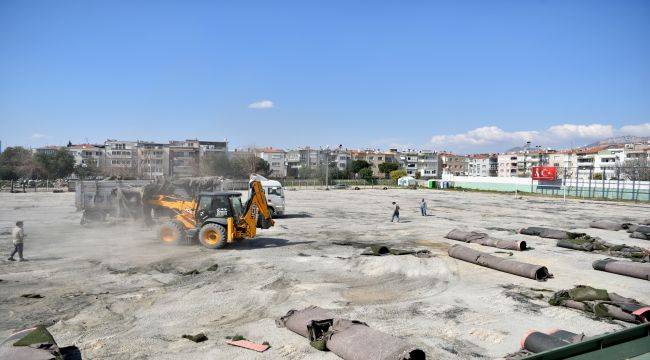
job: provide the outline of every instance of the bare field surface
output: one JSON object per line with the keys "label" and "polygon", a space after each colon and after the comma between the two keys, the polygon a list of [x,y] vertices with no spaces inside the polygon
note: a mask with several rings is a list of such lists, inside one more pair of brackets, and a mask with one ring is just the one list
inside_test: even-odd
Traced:
{"label": "bare field surface", "polygon": [[[606,256],[558,248],[553,240],[516,234],[514,230],[531,225],[580,230],[614,243],[650,247],[649,241],[629,238],[627,233],[587,228],[590,220],[607,219],[634,222],[648,217],[650,206],[640,204],[568,200],[566,204],[556,199],[535,197],[515,199],[510,195],[421,190],[303,190],[286,192],[288,216],[276,220],[276,227],[259,231],[257,238],[232,245],[222,250],[208,250],[199,245],[167,247],[156,240],[156,230],[135,222],[109,226],[81,227],[73,193],[0,194],[0,312],[0,337],[7,337],[12,331],[40,323],[54,324],[50,330],[61,346],[76,344],[86,359],[338,359],[336,355],[311,349],[308,341],[286,329],[277,328],[273,320],[290,310],[318,304],[343,316],[364,321],[372,327],[406,339],[424,349],[431,359],[497,358],[518,349],[521,336],[528,329],[559,328],[594,335],[631,326],[622,322],[597,320],[575,310],[551,306],[540,300],[523,295],[531,291],[558,290],[582,283],[650,303],[647,281],[592,270],[591,263]],[[533,250],[515,253],[509,258],[547,266],[555,277],[543,283],[470,264],[448,257],[446,249],[455,242],[442,237],[454,227],[482,231],[499,238],[525,240]],[[332,244],[343,241],[370,243],[382,242],[399,248],[431,250],[433,257],[395,256],[372,257],[360,256],[363,248]],[[6,260],[12,246],[9,231],[16,220],[25,220],[25,262],[10,262]],[[240,334],[254,342],[268,341],[272,348],[261,354],[224,344],[225,336]],[[391,201],[397,201],[403,210],[401,223],[390,223]],[[204,332],[210,340],[195,344],[180,335]],[[422,197],[428,201],[430,216],[420,217],[418,203]],[[499,249],[470,244],[472,248],[491,253]],[[22,298],[26,293],[41,293],[42,299]],[[206,271],[212,264],[218,264],[217,271]],[[196,268],[199,274],[184,274]]]}

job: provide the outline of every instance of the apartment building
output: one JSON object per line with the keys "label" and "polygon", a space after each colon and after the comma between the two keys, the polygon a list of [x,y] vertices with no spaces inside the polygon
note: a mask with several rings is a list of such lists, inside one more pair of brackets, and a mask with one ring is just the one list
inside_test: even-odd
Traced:
{"label": "apartment building", "polygon": [[497,162],[498,166],[497,175],[499,177],[517,177],[518,161],[518,154],[514,153],[505,153],[497,155]]}
{"label": "apartment building", "polygon": [[133,141],[122,141],[111,139],[105,141],[105,160],[102,169],[104,173],[109,176],[128,177],[135,177],[137,171],[136,154],[137,142]]}
{"label": "apartment building", "polygon": [[392,163],[399,163],[398,153],[394,151],[383,152],[379,150],[363,150],[351,151],[350,155],[351,155],[352,160],[364,160],[370,164],[374,177],[383,177],[386,175],[379,170],[379,165],[385,162]]}
{"label": "apartment building", "polygon": [[287,166],[286,155],[285,151],[277,148],[267,147],[268,148],[256,149],[255,152],[256,156],[261,158],[267,162],[270,166],[270,177],[283,178],[287,176]]}
{"label": "apartment building", "polygon": [[416,173],[419,178],[425,179],[440,178],[442,170],[442,162],[440,161],[440,157],[438,153],[430,150],[422,150],[417,153],[417,162],[416,164],[417,168]]}
{"label": "apartment building", "polygon": [[334,163],[337,169],[341,171],[346,170],[351,163],[352,159],[350,152],[339,147],[339,149],[333,150],[330,155],[329,160],[330,164]]}
{"label": "apartment building", "polygon": [[464,156],[457,155],[449,153],[440,153],[440,159],[443,176],[444,175],[467,176],[468,172],[468,159]]}
{"label": "apartment building", "polygon": [[100,167],[104,166],[105,162],[105,146],[97,144],[69,144],[66,148],[70,153],[73,157],[75,161],[75,165],[89,164],[92,163],[97,166]]}
{"label": "apartment building", "polygon": [[468,169],[467,176],[477,176],[488,177],[497,176],[498,170],[498,159],[496,155],[485,154],[467,155],[468,163]]}
{"label": "apartment building", "polygon": [[137,173],[139,178],[144,179],[153,179],[165,176],[169,173],[169,153],[166,144],[161,143],[147,142],[139,141],[137,145]]}
{"label": "apartment building", "polygon": [[198,145],[198,141],[192,140],[186,141],[170,141],[168,145],[167,144],[169,162],[168,175],[172,177],[189,177],[198,176],[200,173],[200,151]]}
{"label": "apartment building", "polygon": [[58,146],[43,146],[45,147],[40,147],[33,150],[33,152],[37,154],[49,155],[53,155],[62,147]]}

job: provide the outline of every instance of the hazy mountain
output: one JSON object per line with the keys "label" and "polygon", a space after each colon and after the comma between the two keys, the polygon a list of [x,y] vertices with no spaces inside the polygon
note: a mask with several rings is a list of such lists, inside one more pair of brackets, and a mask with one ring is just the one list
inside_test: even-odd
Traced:
{"label": "hazy mountain", "polygon": [[587,147],[599,146],[604,145],[609,145],[620,144],[631,143],[646,142],[650,141],[650,137],[643,137],[637,136],[627,135],[625,136],[621,136],[613,137],[601,140],[597,142],[587,145]]}

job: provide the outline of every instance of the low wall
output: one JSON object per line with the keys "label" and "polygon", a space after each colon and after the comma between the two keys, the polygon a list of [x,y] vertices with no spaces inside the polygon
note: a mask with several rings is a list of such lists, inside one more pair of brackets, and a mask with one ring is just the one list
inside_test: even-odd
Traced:
{"label": "low wall", "polygon": [[529,178],[505,177],[478,177],[456,176],[446,176],[444,179],[436,181],[448,181],[452,187],[479,190],[499,191],[508,192],[530,192],[562,196],[565,191],[568,196],[591,198],[624,199],[627,200],[650,201],[650,181],[610,180],[566,179],[559,189],[550,189],[539,186],[538,181],[534,181]]}

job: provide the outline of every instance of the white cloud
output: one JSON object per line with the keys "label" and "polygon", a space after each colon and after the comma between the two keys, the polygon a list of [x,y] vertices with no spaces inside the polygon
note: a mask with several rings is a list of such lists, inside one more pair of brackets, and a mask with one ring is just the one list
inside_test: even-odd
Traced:
{"label": "white cloud", "polygon": [[35,133],[31,135],[31,138],[34,139],[44,139],[48,137],[47,135],[39,133]]}
{"label": "white cloud", "polygon": [[644,124],[632,125],[626,125],[621,127],[619,131],[620,135],[645,136],[650,136],[650,123],[642,123]]}
{"label": "white cloud", "polygon": [[273,101],[269,100],[261,100],[263,101],[254,102],[248,105],[248,108],[253,109],[267,109],[275,107]]}
{"label": "white cloud", "polygon": [[464,133],[447,135],[436,135],[431,138],[431,144],[441,149],[448,149],[458,151],[502,151],[510,147],[521,146],[530,141],[535,145],[555,147],[562,147],[586,145],[592,142],[619,135],[650,136],[650,123],[634,125],[627,125],[617,129],[611,125],[595,124],[582,125],[572,124],[564,124],[551,126],[544,130],[506,131],[496,126],[489,126],[477,128]]}

